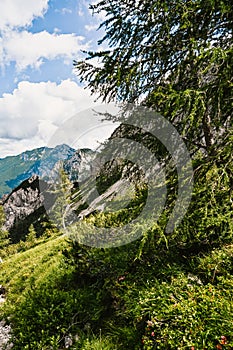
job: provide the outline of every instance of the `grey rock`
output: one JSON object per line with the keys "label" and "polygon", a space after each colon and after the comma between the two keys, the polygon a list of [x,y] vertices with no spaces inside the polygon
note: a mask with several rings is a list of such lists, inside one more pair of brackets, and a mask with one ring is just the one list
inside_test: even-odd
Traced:
{"label": "grey rock", "polygon": [[6,321],[0,321],[0,349],[3,350],[9,350],[13,348],[13,344],[10,339],[11,339],[11,327],[4,322]]}
{"label": "grey rock", "polygon": [[2,199],[2,203],[6,217],[6,221],[4,227],[5,230],[10,230],[13,228],[17,221],[23,220],[38,209],[43,205],[44,198],[40,191],[39,180],[38,176],[34,175],[32,177],[25,181],[8,195]]}

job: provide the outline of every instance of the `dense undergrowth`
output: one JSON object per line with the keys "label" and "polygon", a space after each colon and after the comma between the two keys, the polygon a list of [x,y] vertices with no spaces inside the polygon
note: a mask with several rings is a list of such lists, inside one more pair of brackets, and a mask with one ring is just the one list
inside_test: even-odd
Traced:
{"label": "dense undergrowth", "polygon": [[[195,184],[193,192],[193,198],[188,211],[181,224],[169,235],[164,234],[166,223],[169,216],[169,192],[167,205],[158,222],[138,240],[116,248],[92,248],[79,244],[74,236],[61,235],[56,231],[47,232],[47,235],[37,238],[32,226],[25,242],[20,242],[16,245],[8,245],[3,251],[7,252],[1,265],[0,276],[1,283],[6,289],[6,302],[1,305],[0,316],[11,324],[14,349],[36,350],[59,349],[130,349],[134,350],[167,349],[233,349],[233,300],[232,295],[233,281],[232,209],[231,209],[230,174],[223,165],[211,164],[196,159]],[[100,226],[118,223],[123,214],[122,224],[126,217],[129,221],[144,203],[147,193],[143,190],[128,206],[117,214],[100,214],[89,216],[88,221]]]}
{"label": "dense undergrowth", "polygon": [[[175,193],[168,189],[168,197],[164,211],[159,220],[136,241],[114,248],[92,248],[79,244],[76,235],[59,235],[59,231],[47,231],[47,235],[37,238],[32,227],[25,242],[6,246],[1,250],[6,252],[0,271],[1,284],[5,287],[7,301],[1,305],[0,316],[12,325],[12,341],[16,350],[83,349],[124,349],[141,350],[162,349],[166,350],[181,349],[199,350],[210,349],[233,349],[233,305],[232,290],[233,286],[232,203],[232,176],[231,147],[224,149],[224,162],[218,162],[216,157],[209,159],[197,155],[194,162],[194,182],[193,197],[186,215],[179,226],[170,234],[165,234],[165,227],[171,211]],[[118,226],[121,230],[121,225],[135,217],[145,202],[147,193],[144,188],[138,192],[126,207],[115,213],[99,213],[90,215],[85,221],[98,226]],[[173,188],[173,177],[169,176],[169,186]]]}
{"label": "dense undergrowth", "polygon": [[72,339],[71,349],[217,349],[233,349],[233,302],[232,298],[233,246],[227,243],[219,247],[203,246],[203,252],[195,253],[195,243],[191,252],[190,246],[171,246],[168,250],[165,243],[152,244],[152,241],[142,248],[142,240],[117,248],[100,249],[81,246],[76,242],[61,236],[51,238],[25,251],[14,254],[3,262],[1,267],[0,278],[7,291],[7,301],[1,308],[1,315],[12,324],[14,349],[63,349]]}

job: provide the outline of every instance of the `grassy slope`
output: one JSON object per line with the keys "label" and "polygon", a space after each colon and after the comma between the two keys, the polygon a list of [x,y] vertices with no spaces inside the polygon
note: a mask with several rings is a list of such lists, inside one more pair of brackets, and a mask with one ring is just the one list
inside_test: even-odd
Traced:
{"label": "grassy slope", "polygon": [[21,252],[11,256],[1,264],[0,277],[1,284],[6,286],[8,298],[17,302],[30,287],[32,283],[38,284],[44,281],[50,275],[57,272],[61,257],[61,252],[67,245],[65,238],[60,236],[41,243],[38,245],[24,252]]}
{"label": "grassy slope", "polygon": [[[126,349],[152,349],[155,343],[160,344],[158,349],[168,349],[172,348],[189,349],[193,346],[197,349],[214,348],[221,343],[221,336],[226,336],[227,342],[222,349],[233,349],[233,300],[232,296],[233,254],[233,246],[228,245],[190,261],[188,269],[179,261],[179,257],[174,255],[166,258],[153,261],[153,255],[135,264],[130,265],[126,262],[125,267],[129,269],[120,279],[112,278],[110,268],[104,280],[105,285],[95,286],[97,282],[85,281],[86,285],[68,286],[65,292],[58,284],[58,297],[46,300],[44,306],[42,298],[47,299],[48,295],[38,292],[41,300],[42,323],[44,310],[52,305],[51,312],[59,327],[67,328],[61,314],[56,315],[56,303],[65,307],[67,313],[75,314],[78,308],[83,306],[82,317],[89,313],[92,317],[96,317],[97,323],[101,320],[103,328],[101,335],[97,332],[91,336],[86,334],[80,343],[82,347],[78,346],[73,349]],[[68,245],[64,237],[60,236],[48,240],[27,251],[16,254],[5,260],[1,266],[0,277],[1,282],[7,289],[7,296],[9,304],[13,309],[23,303],[28,291],[49,283],[51,279],[55,281],[69,273],[69,269],[61,271],[62,252]],[[98,311],[102,308],[101,304],[95,304],[96,291],[102,292],[100,288],[111,291],[115,305],[110,314],[103,317]],[[23,306],[25,315],[19,315],[22,319],[31,318],[36,324],[34,311],[27,312]],[[141,332],[142,343],[135,343],[133,338],[137,336],[136,332]],[[36,349],[48,349],[45,345],[37,343],[30,344]],[[96,276],[101,279],[98,269],[89,275],[90,279]],[[39,306],[32,297],[32,309]],[[83,300],[80,305],[73,301],[79,297]],[[16,349],[28,349],[26,345],[21,345]],[[150,327],[146,326],[147,319],[151,320]],[[31,301],[25,304],[30,309]],[[93,260],[93,269],[97,261]],[[112,256],[107,256],[107,262]],[[101,261],[105,258],[101,254]],[[142,324],[140,330],[137,325]],[[64,305],[61,300],[66,300]],[[59,349],[58,345],[53,349]]]}
{"label": "grassy slope", "polygon": [[[61,279],[65,279],[73,268],[66,268],[62,272],[62,262],[64,257],[61,252],[68,247],[67,239],[63,236],[59,236],[45,241],[41,241],[38,245],[25,251],[14,254],[8,258],[7,257],[1,265],[0,276],[0,282],[6,289],[7,302],[0,306],[0,318],[16,312],[21,320],[16,320],[17,326],[22,328],[27,336],[26,342],[23,337],[16,345],[16,349],[28,349],[27,341],[31,342],[28,348],[39,349],[47,349],[47,338],[51,339],[51,345],[54,349],[58,349],[58,342],[65,339],[54,340],[57,345],[53,344],[53,337],[46,334],[42,335],[45,340],[45,345],[40,338],[40,327],[42,332],[49,327],[49,325],[46,321],[46,311],[50,312],[49,318],[54,319],[58,329],[67,327],[66,319],[63,324],[62,313],[65,312],[75,314],[77,310],[78,306],[76,299],[84,294],[84,297],[90,305],[90,309],[92,309],[91,300],[92,299],[93,290],[88,287],[86,293],[85,288],[77,289],[74,285],[70,286],[64,291],[64,284],[60,285]],[[82,349],[90,350],[118,349],[111,341],[108,336],[96,335],[88,330],[86,335],[79,335],[79,343]],[[38,327],[38,342],[34,340],[32,333],[28,338],[27,328],[28,324],[31,325],[35,323],[35,327]],[[32,296],[35,290],[35,295],[39,292],[41,311],[37,305],[27,312],[27,306],[31,306],[35,301]],[[56,319],[56,308],[61,309],[61,318]],[[34,312],[42,315],[42,320],[36,320],[36,315],[29,312]],[[84,305],[83,316],[84,319],[86,313],[91,313]],[[53,296],[52,292],[53,288],[55,292]],[[82,300],[80,307],[82,310]],[[22,311],[26,313],[23,316]],[[51,290],[49,287],[51,282]],[[83,294],[82,289],[85,289]],[[64,332],[63,329],[60,333]]]}

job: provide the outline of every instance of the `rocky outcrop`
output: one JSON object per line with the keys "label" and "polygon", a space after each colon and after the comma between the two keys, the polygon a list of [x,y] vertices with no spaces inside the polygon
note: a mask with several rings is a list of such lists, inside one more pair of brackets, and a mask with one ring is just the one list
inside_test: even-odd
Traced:
{"label": "rocky outcrop", "polygon": [[22,184],[12,191],[10,194],[3,197],[2,202],[4,210],[6,217],[5,229],[9,230],[13,227],[18,220],[21,220],[28,216],[36,210],[40,208],[43,202],[43,198],[40,194],[39,185],[39,181],[38,177],[34,175],[30,178],[22,182]]}
{"label": "rocky outcrop", "polygon": [[13,344],[10,342],[11,332],[11,327],[4,322],[6,321],[0,321],[0,349],[9,350],[13,348]]}
{"label": "rocky outcrop", "polygon": [[46,219],[46,212],[44,206],[46,201],[52,203],[53,197],[51,193],[50,195],[48,189],[48,185],[43,181],[39,180],[39,176],[33,175],[32,177],[24,181],[9,194],[4,196],[1,201],[5,214],[6,221],[4,229],[8,230],[10,233],[11,239],[13,243],[17,242],[27,234],[29,226],[33,224],[36,226],[40,225],[42,220]]}
{"label": "rocky outcrop", "polygon": [[84,196],[80,202],[75,203],[75,205],[71,206],[72,209],[77,208],[84,202],[89,202],[89,206],[85,209],[80,211],[77,217],[80,220],[98,211],[102,212],[101,211],[105,210],[109,207],[110,209],[110,206],[114,207],[114,204],[111,203],[114,198],[121,197],[123,198],[126,192],[129,187],[129,182],[126,178],[122,178],[116,182],[112,185],[102,194],[98,196],[90,202],[88,196],[91,195],[91,191],[89,192],[87,197]]}

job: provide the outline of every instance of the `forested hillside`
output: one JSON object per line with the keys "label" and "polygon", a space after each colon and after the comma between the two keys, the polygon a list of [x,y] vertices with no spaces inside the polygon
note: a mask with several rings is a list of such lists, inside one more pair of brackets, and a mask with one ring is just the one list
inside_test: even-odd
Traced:
{"label": "forested hillside", "polygon": [[[123,122],[111,137],[111,142],[117,140],[119,148],[114,148],[116,161],[107,161],[97,174],[96,183],[100,195],[115,203],[117,210],[103,211],[97,199],[85,202],[91,185],[74,187],[69,194],[63,185],[63,201],[81,220],[64,232],[50,225],[39,238],[32,226],[24,239],[15,245],[10,242],[6,231],[0,230],[1,253],[3,258],[0,273],[4,301],[0,309],[0,317],[11,325],[13,349],[122,349],[143,350],[162,349],[166,350],[181,349],[199,350],[210,349],[233,349],[233,301],[232,297],[233,279],[233,127],[232,115],[233,105],[233,48],[232,44],[233,14],[231,1],[196,0],[174,1],[133,0],[109,1],[102,0],[91,6],[93,13],[104,14],[105,19],[101,25],[106,34],[99,44],[107,50],[86,53],[86,59],[73,62],[78,78],[106,102],[120,102],[123,106]],[[114,245],[82,244],[87,236],[95,243],[95,232],[100,229],[102,236],[108,232],[123,232],[125,225],[136,220],[146,206],[150,191],[160,189],[161,182],[149,184],[151,165],[147,174],[136,167],[132,160],[122,159],[124,146],[130,144],[135,153],[137,143],[150,150],[151,159],[156,157],[164,175],[166,191],[161,192],[161,199],[166,194],[160,216],[148,227],[152,215],[134,226],[143,233],[125,244],[109,240]],[[184,143],[192,164],[192,176],[186,179],[187,161],[179,168],[179,157]],[[161,119],[160,130],[177,130],[170,134],[160,133],[157,138],[148,131]],[[188,207],[183,209],[187,202],[177,201],[181,188],[186,194],[191,187],[192,193]],[[123,186],[125,179],[129,180],[135,190],[129,194]],[[174,225],[169,225],[174,209],[183,216],[174,218]],[[139,160],[146,161],[143,152],[137,155]],[[102,154],[112,149],[106,144]],[[164,125],[173,125],[169,128],[162,129]],[[147,111],[150,117],[146,123]],[[0,219],[4,222],[3,212]]]}

